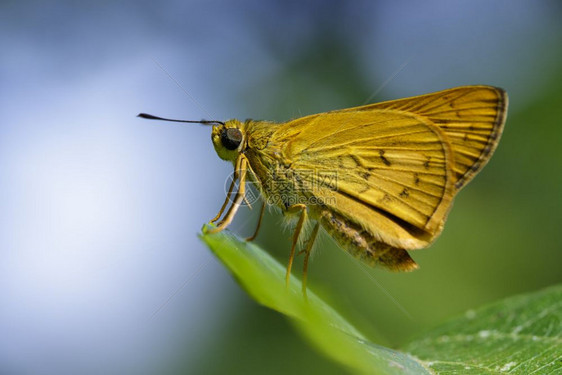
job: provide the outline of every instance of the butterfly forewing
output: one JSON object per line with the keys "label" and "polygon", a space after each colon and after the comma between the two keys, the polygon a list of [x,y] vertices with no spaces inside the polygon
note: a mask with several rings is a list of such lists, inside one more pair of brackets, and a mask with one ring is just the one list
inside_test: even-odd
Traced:
{"label": "butterfly forewing", "polygon": [[[437,232],[447,212],[453,190],[451,173],[449,165],[450,153],[448,143],[444,141],[441,132],[415,115],[393,111],[378,110],[371,112],[358,111],[354,113],[331,112],[317,115],[307,124],[287,123],[274,135],[274,139],[289,130],[295,132],[290,141],[284,142],[284,153],[291,162],[291,167],[296,171],[315,171],[309,174],[303,173],[301,178],[309,180],[315,194],[325,198],[327,204],[347,217],[352,217],[373,234],[393,245],[417,248],[425,246],[428,242],[419,238]],[[323,187],[319,180],[322,176],[330,173],[336,175],[337,181],[335,186]]]}

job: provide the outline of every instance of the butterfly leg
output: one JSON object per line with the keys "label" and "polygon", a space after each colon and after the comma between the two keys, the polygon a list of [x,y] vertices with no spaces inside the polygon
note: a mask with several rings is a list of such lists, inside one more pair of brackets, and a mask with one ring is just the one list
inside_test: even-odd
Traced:
{"label": "butterfly leg", "polygon": [[210,224],[215,222],[220,218],[229,202],[230,202],[231,197],[236,181],[238,178],[238,170],[241,159],[239,159],[240,161],[237,160],[232,181],[229,187],[226,198],[219,212],[214,218],[210,220]]}
{"label": "butterfly leg", "polygon": [[250,210],[252,210],[252,206],[250,202],[248,200],[246,196],[244,196],[244,201]]}
{"label": "butterfly leg", "polygon": [[262,204],[258,221],[257,226],[254,233],[251,237],[246,238],[246,242],[247,240],[249,242],[252,241],[257,237],[261,224],[264,213],[265,207],[265,200]]}
{"label": "butterfly leg", "polygon": [[295,204],[287,208],[287,212],[291,213],[300,211],[300,217],[296,226],[293,238],[291,250],[286,274],[286,284],[288,287],[289,283],[292,266],[294,260],[296,248],[298,241],[299,236],[301,232],[307,217],[306,205],[302,204]]}
{"label": "butterfly leg", "polygon": [[305,299],[307,298],[306,290],[308,266],[309,259],[312,249],[314,243],[319,231],[320,224],[321,223],[317,222],[308,240],[306,248],[300,252],[304,252],[305,257],[304,260],[303,270],[302,283],[302,292]]}
{"label": "butterfly leg", "polygon": [[233,203],[223,219],[218,225],[218,226],[209,230],[208,233],[213,234],[221,231],[229,225],[232,221],[244,198],[245,194],[245,181],[247,168],[247,160],[244,156],[240,156],[241,160],[240,164],[239,177],[239,189],[236,194]]}
{"label": "butterfly leg", "polygon": [[214,218],[210,220],[210,223],[213,223],[217,221],[221,216],[225,209],[227,205],[230,201],[230,198],[232,194],[236,180],[234,177],[230,185],[229,189],[227,193],[227,196],[219,212]]}

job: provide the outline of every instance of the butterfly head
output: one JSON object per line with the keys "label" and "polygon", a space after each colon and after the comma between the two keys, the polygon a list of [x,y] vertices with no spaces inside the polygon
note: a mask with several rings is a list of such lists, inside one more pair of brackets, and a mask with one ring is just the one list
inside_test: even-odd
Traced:
{"label": "butterfly head", "polygon": [[218,155],[221,159],[234,162],[243,148],[245,141],[243,123],[237,120],[230,120],[226,122],[219,124],[213,126],[211,138],[215,149]]}

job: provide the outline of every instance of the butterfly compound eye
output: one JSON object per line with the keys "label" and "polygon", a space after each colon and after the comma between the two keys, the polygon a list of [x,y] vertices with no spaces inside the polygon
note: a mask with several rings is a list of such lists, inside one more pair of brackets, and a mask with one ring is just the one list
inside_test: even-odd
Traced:
{"label": "butterfly compound eye", "polygon": [[243,138],[242,133],[239,129],[235,128],[225,128],[221,134],[221,142],[224,147],[229,150],[235,150],[241,144]]}

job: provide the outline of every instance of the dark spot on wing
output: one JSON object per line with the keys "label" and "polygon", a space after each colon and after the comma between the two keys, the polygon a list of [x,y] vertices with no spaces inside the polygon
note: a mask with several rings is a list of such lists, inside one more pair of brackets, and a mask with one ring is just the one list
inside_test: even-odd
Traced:
{"label": "dark spot on wing", "polygon": [[386,193],[385,193],[383,197],[378,200],[381,203],[387,203],[392,201],[392,200],[391,196]]}
{"label": "dark spot on wing", "polygon": [[409,190],[406,186],[401,193],[400,192],[399,196],[405,198],[409,197]]}
{"label": "dark spot on wing", "polygon": [[429,169],[430,164],[431,156],[428,156],[426,162],[425,160],[424,165],[425,169]]}
{"label": "dark spot on wing", "polygon": [[384,156],[385,152],[384,150],[380,150],[379,153],[380,158],[382,161],[386,166],[390,166],[391,164],[388,159]]}
{"label": "dark spot on wing", "polygon": [[360,159],[355,155],[351,154],[349,155],[351,159],[355,162],[357,166],[362,166],[363,164]]}
{"label": "dark spot on wing", "polygon": [[419,177],[418,173],[414,173],[414,183],[415,185],[419,185],[420,180]]}
{"label": "dark spot on wing", "polygon": [[496,99],[480,99],[479,101],[483,103],[493,104],[497,104],[498,102],[498,100]]}

